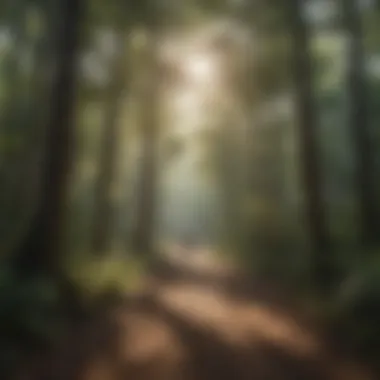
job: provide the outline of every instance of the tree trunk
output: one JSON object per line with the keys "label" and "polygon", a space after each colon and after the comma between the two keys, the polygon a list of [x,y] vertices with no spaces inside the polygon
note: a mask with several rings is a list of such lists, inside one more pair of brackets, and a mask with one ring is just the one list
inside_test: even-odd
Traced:
{"label": "tree trunk", "polygon": [[218,160],[220,183],[224,205],[224,227],[222,237],[222,244],[231,252],[238,252],[241,247],[244,236],[243,230],[244,226],[242,214],[242,200],[244,196],[243,186],[244,182],[244,151],[243,153],[244,146],[241,141],[242,127],[241,125],[236,126],[237,121],[226,115],[226,122],[220,125],[220,139],[218,148]]}
{"label": "tree trunk", "polygon": [[31,221],[30,228],[15,255],[16,267],[20,274],[31,274],[42,273],[53,276],[60,276],[60,265],[62,242],[61,236],[63,228],[68,178],[70,167],[70,159],[73,135],[73,116],[78,52],[80,40],[80,28],[83,15],[82,2],[78,0],[62,0],[60,13],[61,19],[59,24],[60,28],[57,32],[56,44],[57,44],[55,76],[52,87],[48,124],[46,130],[45,150],[37,209]]}
{"label": "tree trunk", "polygon": [[312,94],[312,73],[309,46],[309,33],[307,25],[302,16],[302,0],[294,0],[289,2],[290,24],[293,39],[294,59],[293,63],[295,94],[296,114],[299,130],[301,162],[301,175],[305,193],[305,211],[313,253],[312,266],[317,283],[322,284],[327,281],[326,277],[330,271],[329,262],[330,240],[326,222],[325,207],[323,199],[320,158],[320,153],[317,142],[317,126]]}
{"label": "tree trunk", "polygon": [[367,110],[368,99],[365,72],[365,68],[363,42],[363,33],[358,2],[354,0],[346,0],[342,2],[342,8],[345,27],[349,35],[348,72],[348,88],[350,100],[349,109],[349,122],[351,130],[354,147],[355,157],[355,177],[359,201],[361,225],[361,240],[364,245],[369,246],[380,243],[379,215],[375,174],[376,172],[374,154],[374,149],[371,143],[371,138],[368,109]]}
{"label": "tree trunk", "polygon": [[114,220],[114,207],[111,197],[112,188],[115,177],[115,173],[119,149],[118,138],[120,134],[120,122],[119,118],[121,103],[123,99],[122,92],[126,85],[126,75],[127,65],[124,33],[120,37],[120,43],[118,48],[118,52],[114,58],[114,62],[112,68],[113,76],[108,90],[102,141],[98,168],[99,172],[96,186],[95,201],[94,226],[92,242],[92,251],[99,254],[105,252],[109,249],[112,238],[112,227]]}
{"label": "tree trunk", "polygon": [[147,58],[148,62],[146,67],[145,84],[144,91],[142,100],[143,104],[141,125],[142,147],[140,169],[140,177],[139,182],[136,221],[132,235],[132,245],[137,254],[150,254],[153,250],[153,246],[156,209],[157,177],[157,161],[158,157],[157,153],[158,125],[157,105],[159,81],[158,72],[157,52],[158,44],[155,34],[156,28],[150,24],[149,37],[150,42],[148,47]]}

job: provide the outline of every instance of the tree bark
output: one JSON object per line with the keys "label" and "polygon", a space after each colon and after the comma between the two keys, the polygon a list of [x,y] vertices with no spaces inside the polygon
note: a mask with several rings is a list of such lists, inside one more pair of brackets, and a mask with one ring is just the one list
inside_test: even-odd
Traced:
{"label": "tree bark", "polygon": [[119,119],[121,103],[123,99],[122,93],[126,85],[126,74],[127,66],[124,33],[120,37],[120,45],[118,48],[118,52],[114,58],[114,62],[112,70],[113,74],[109,87],[107,97],[103,135],[99,160],[99,172],[96,187],[95,202],[94,225],[92,243],[92,251],[98,254],[104,253],[109,249],[112,238],[112,228],[114,220],[114,207],[111,198],[112,187],[115,177],[115,173],[119,149],[118,138],[120,134],[120,123]]}
{"label": "tree bark", "polygon": [[354,0],[346,0],[342,2],[343,17],[345,28],[349,35],[348,70],[348,90],[350,99],[349,110],[349,124],[351,131],[354,148],[355,158],[355,176],[357,191],[359,198],[359,202],[361,225],[361,238],[363,245],[368,246],[380,244],[379,214],[379,206],[377,200],[377,192],[375,175],[376,171],[374,153],[374,148],[371,143],[371,136],[368,109],[367,110],[368,98],[368,92],[366,84],[362,26],[358,2]]}
{"label": "tree bark", "polygon": [[20,246],[16,251],[15,258],[16,269],[19,273],[28,274],[42,273],[54,276],[60,276],[60,262],[62,251],[62,234],[64,223],[68,178],[70,170],[70,160],[73,138],[73,120],[78,52],[80,44],[80,29],[83,16],[83,3],[79,0],[62,0],[60,14],[61,18],[58,24],[56,43],[57,45],[55,75],[51,91],[51,100],[48,121],[45,134],[45,149],[37,209],[31,221],[30,228]]}
{"label": "tree bark", "polygon": [[323,198],[320,157],[320,153],[317,142],[317,126],[312,91],[312,71],[309,47],[309,33],[307,25],[302,16],[302,0],[293,0],[289,2],[290,24],[293,39],[294,59],[293,63],[295,94],[296,116],[299,128],[301,171],[301,176],[305,193],[305,216],[308,226],[311,245],[313,252],[312,266],[318,284],[324,283],[329,272],[329,262],[330,241],[329,232],[326,223],[325,206]]}
{"label": "tree bark", "polygon": [[132,247],[137,254],[145,254],[149,255],[153,250],[153,245],[155,229],[156,204],[157,186],[157,165],[158,121],[157,108],[159,81],[159,76],[157,52],[158,47],[156,22],[150,20],[149,29],[149,45],[147,48],[147,59],[148,63],[146,67],[145,85],[142,102],[143,103],[141,127],[142,147],[140,169],[140,181],[138,189],[138,199],[136,220],[132,234]]}

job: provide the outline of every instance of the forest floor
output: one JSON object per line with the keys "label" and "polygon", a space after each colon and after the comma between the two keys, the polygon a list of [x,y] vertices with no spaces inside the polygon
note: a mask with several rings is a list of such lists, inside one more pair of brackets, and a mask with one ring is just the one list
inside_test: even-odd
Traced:
{"label": "forest floor", "polygon": [[[325,337],[319,328],[287,301],[280,291],[270,289],[268,284],[247,282],[236,267],[211,251],[206,249],[190,250],[173,244],[157,261],[140,285],[106,307],[100,308],[98,313],[79,325],[51,357],[38,371],[51,373],[46,379],[83,380],[252,380],[376,380],[375,376],[357,361],[342,354]],[[40,374],[33,378],[32,371],[24,379],[43,379]]]}

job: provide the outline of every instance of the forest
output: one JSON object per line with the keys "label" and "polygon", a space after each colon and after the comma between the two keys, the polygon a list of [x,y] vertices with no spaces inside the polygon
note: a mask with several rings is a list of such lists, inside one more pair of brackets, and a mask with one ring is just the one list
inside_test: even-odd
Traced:
{"label": "forest", "polygon": [[313,380],[368,380],[380,378],[380,51],[380,0],[3,0],[0,6],[0,378],[14,380],[233,380]]}

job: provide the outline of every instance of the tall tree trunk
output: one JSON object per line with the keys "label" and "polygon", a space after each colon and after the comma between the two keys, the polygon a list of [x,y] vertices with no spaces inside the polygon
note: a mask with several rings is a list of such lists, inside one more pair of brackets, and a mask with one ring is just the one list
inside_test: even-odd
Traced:
{"label": "tall tree trunk", "polygon": [[[14,116],[9,115],[13,119],[9,125],[18,135],[23,134],[22,152],[18,153],[14,162],[12,156],[3,162],[2,168],[0,165],[1,176],[6,176],[2,193],[8,201],[9,208],[5,207],[3,211],[5,216],[8,209],[13,216],[16,201],[18,209],[22,211],[22,221],[27,220],[30,213],[34,209],[40,170],[38,166],[44,145],[43,137],[45,129],[46,113],[46,105],[49,99],[50,77],[47,73],[51,70],[52,38],[47,31],[51,31],[50,18],[46,16],[45,21],[45,33],[34,36],[24,43],[31,44],[32,58],[32,69],[29,75],[28,88],[17,95],[17,99],[13,99],[13,103],[17,103],[18,109],[13,108]],[[19,220],[16,226],[8,221],[7,231],[3,230],[4,236],[10,237],[0,249],[4,252],[10,252],[14,246],[18,244],[20,236],[25,228],[25,223]],[[13,202],[9,202],[8,192],[12,193]],[[41,16],[47,11],[43,9],[38,9]],[[20,90],[21,86],[15,86],[15,81],[12,86]],[[21,128],[26,129],[23,131],[17,130]],[[25,104],[20,100],[25,99]],[[27,187],[22,185],[28,183]]]}
{"label": "tall tree trunk", "polygon": [[62,242],[61,236],[63,228],[68,178],[70,167],[70,158],[73,134],[73,116],[78,52],[80,40],[80,30],[83,14],[83,3],[79,0],[62,0],[60,14],[61,18],[59,24],[60,28],[57,32],[56,68],[54,81],[52,88],[50,108],[48,124],[46,128],[45,152],[43,166],[41,174],[40,194],[36,212],[31,221],[30,228],[25,238],[16,252],[15,259],[16,268],[22,275],[42,273],[52,276],[61,277],[60,265]]}
{"label": "tall tree trunk", "polygon": [[142,146],[139,180],[136,220],[132,234],[132,244],[133,248],[137,254],[145,254],[149,255],[153,250],[153,244],[155,229],[156,203],[157,187],[157,162],[158,156],[157,152],[158,146],[158,121],[157,108],[159,81],[159,77],[157,51],[158,47],[156,23],[151,20],[149,25],[147,55],[147,62],[142,103],[143,103],[141,126]]}
{"label": "tall tree trunk", "polygon": [[220,184],[222,192],[222,197],[224,204],[224,214],[225,220],[223,224],[222,244],[231,252],[238,252],[242,247],[244,236],[243,230],[244,226],[242,212],[242,201],[245,195],[244,190],[244,167],[245,163],[244,158],[244,144],[242,140],[242,125],[235,125],[240,122],[234,118],[234,115],[226,115],[225,122],[220,127],[220,136],[218,152]]}
{"label": "tall tree trunk", "polygon": [[359,201],[361,224],[361,237],[363,245],[370,246],[380,243],[379,214],[377,199],[376,179],[375,178],[376,172],[374,154],[374,149],[371,143],[371,134],[370,130],[368,108],[367,110],[368,99],[365,72],[362,23],[358,3],[356,0],[343,0],[342,5],[343,15],[345,27],[349,35],[348,78],[348,88],[350,100],[349,109],[349,120],[356,158],[355,177]]}
{"label": "tall tree trunk", "polygon": [[326,223],[325,207],[323,199],[320,158],[317,140],[317,131],[316,118],[312,93],[312,73],[309,46],[309,33],[307,25],[302,15],[302,0],[291,0],[288,5],[294,52],[294,60],[293,64],[295,92],[296,114],[299,130],[301,162],[301,175],[305,193],[305,211],[313,253],[312,265],[317,283],[323,284],[330,270],[329,261],[330,241],[328,229]]}
{"label": "tall tree trunk", "polygon": [[117,162],[117,157],[119,150],[118,138],[120,134],[120,123],[119,118],[121,103],[123,100],[122,93],[126,85],[126,75],[127,65],[124,33],[120,33],[118,51],[114,59],[112,70],[112,78],[108,89],[102,140],[98,168],[99,172],[96,187],[95,202],[94,225],[92,243],[92,251],[96,253],[101,253],[110,248],[110,244],[112,240],[112,227],[114,220],[114,209],[111,197],[112,188],[115,177],[115,173]]}

